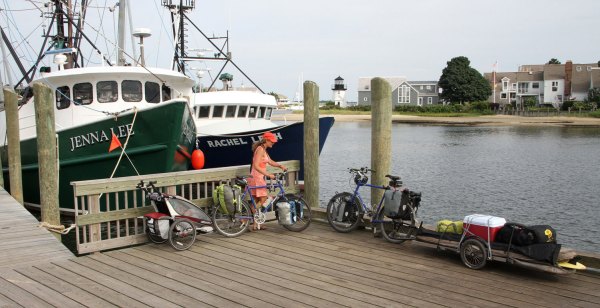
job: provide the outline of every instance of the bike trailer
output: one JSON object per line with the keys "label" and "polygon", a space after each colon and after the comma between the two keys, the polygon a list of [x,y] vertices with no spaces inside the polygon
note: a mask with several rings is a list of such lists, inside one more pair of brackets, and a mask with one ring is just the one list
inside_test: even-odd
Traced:
{"label": "bike trailer", "polygon": [[144,215],[148,228],[148,230],[152,235],[157,236],[163,239],[168,239],[169,235],[170,223],[171,217],[163,213],[156,212],[152,212]]}
{"label": "bike trailer", "polygon": [[464,235],[467,237],[472,236],[476,236],[487,242],[493,242],[499,230],[504,226],[506,222],[505,218],[497,217],[488,215],[476,214],[464,216],[463,225]]}

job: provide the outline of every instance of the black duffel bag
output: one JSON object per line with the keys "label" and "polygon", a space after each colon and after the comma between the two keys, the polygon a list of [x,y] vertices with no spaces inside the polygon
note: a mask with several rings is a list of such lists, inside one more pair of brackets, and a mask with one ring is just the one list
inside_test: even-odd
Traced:
{"label": "black duffel bag", "polygon": [[551,243],[556,243],[556,232],[550,225],[538,225],[526,226],[521,224],[508,222],[496,233],[495,242],[503,243],[521,246],[526,246],[534,244]]}

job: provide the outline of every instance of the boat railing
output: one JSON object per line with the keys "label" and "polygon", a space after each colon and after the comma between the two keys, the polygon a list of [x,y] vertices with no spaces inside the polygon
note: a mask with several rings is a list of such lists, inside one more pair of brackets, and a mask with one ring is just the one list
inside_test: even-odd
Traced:
{"label": "boat railing", "polygon": [[[247,175],[249,171],[249,165],[227,167],[145,175],[108,179],[101,179],[72,182],[74,193],[76,233],[76,246],[78,254],[83,254],[124,247],[147,242],[143,215],[156,210],[145,198],[144,194],[135,187],[141,181],[156,181],[155,187],[163,192],[183,197],[189,200],[209,213],[212,209],[212,191],[223,181],[230,181],[238,176]],[[300,168],[300,161],[285,161],[280,163],[289,170],[285,192],[297,192],[299,188],[298,172]],[[275,172],[280,169],[274,169],[270,172]]]}

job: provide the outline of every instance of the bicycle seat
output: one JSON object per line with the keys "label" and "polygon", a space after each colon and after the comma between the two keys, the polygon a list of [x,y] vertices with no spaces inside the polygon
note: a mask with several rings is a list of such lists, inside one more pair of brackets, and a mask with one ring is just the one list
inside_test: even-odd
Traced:
{"label": "bicycle seat", "polygon": [[398,181],[400,178],[400,176],[387,175],[385,176],[389,178],[393,181]]}
{"label": "bicycle seat", "polygon": [[253,176],[238,176],[234,181],[236,185],[240,186],[244,186],[248,184],[247,179],[247,178],[251,178]]}

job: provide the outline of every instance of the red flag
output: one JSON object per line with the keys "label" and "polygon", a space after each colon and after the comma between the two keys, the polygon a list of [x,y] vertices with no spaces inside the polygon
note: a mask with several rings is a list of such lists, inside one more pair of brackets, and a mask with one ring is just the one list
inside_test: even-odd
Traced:
{"label": "red flag", "polygon": [[122,147],[122,146],[119,140],[115,134],[114,135],[114,131],[112,134],[112,138],[111,143],[109,148],[109,152],[111,152],[117,148]]}

